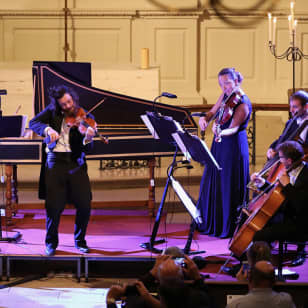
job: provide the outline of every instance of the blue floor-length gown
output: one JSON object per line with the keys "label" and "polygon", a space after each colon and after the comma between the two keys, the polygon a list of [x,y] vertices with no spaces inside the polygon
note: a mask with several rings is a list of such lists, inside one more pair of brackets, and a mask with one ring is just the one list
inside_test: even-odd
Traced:
{"label": "blue floor-length gown", "polygon": [[222,169],[220,172],[213,166],[206,166],[203,175],[200,186],[199,200],[196,207],[200,210],[203,221],[198,228],[201,233],[210,235],[222,238],[231,237],[235,229],[235,225],[237,214],[237,207],[247,200],[248,194],[246,186],[249,181],[249,154],[246,130],[252,109],[250,101],[246,95],[243,95],[240,102],[236,106],[232,116],[225,124],[221,126],[221,130],[229,127],[236,110],[240,104],[246,103],[249,108],[249,114],[245,120],[240,126],[238,132],[233,135],[223,137],[220,143],[213,141],[211,151],[213,155]]}

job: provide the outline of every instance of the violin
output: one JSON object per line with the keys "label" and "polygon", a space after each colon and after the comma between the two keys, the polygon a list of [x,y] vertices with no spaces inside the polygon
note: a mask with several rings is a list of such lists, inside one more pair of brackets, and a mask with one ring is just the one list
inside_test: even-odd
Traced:
{"label": "violin", "polygon": [[83,108],[79,107],[77,107],[73,116],[67,116],[65,117],[65,121],[68,127],[78,127],[81,125],[85,126],[86,128],[90,127],[94,130],[96,134],[95,136],[97,136],[106,144],[110,143],[109,142],[108,138],[97,132],[97,124],[95,120],[89,117],[88,116],[89,112],[86,112]]}
{"label": "violin", "polygon": [[[268,182],[274,182],[281,170],[285,169],[284,168],[280,161],[278,153],[276,153],[276,155],[272,158],[267,161],[262,170],[257,173],[261,176],[262,176],[267,174],[266,178]],[[279,142],[279,139],[278,141],[278,145],[276,145],[276,147],[282,142],[290,140],[293,140],[299,142],[303,147],[305,155],[303,160],[308,162],[308,149],[307,144],[303,143],[303,142],[300,137],[301,134],[308,125],[308,119],[305,119],[297,129],[286,139]],[[251,180],[247,185],[248,189],[256,190],[255,184]]]}
{"label": "violin", "polygon": [[215,141],[217,142],[221,142],[221,135],[220,137],[221,130],[221,126],[227,122],[232,116],[235,108],[240,101],[244,93],[241,89],[237,88],[235,88],[231,94],[223,100],[220,107],[218,111],[218,114],[215,120],[216,127],[215,132]]}

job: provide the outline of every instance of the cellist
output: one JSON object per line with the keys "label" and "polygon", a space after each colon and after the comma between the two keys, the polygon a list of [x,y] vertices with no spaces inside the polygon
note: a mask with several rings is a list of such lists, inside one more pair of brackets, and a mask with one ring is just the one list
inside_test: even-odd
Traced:
{"label": "cellist", "polygon": [[[267,152],[267,158],[270,159],[276,155],[277,151],[276,147],[282,142],[287,140],[292,133],[297,130],[300,125],[302,124],[305,119],[308,119],[308,93],[302,90],[300,90],[291,95],[290,100],[290,113],[292,117],[286,124],[281,136],[272,143],[269,148]],[[300,137],[303,142],[307,144],[308,142],[308,138],[307,129],[301,133]]]}
{"label": "cellist", "polygon": [[[304,153],[303,147],[297,141],[287,141],[278,145],[277,150],[281,164],[285,167],[285,171],[280,174],[278,178],[279,182],[283,186],[282,193],[286,198],[278,211],[262,230],[257,231],[252,241],[266,241],[270,243],[276,240],[305,241],[308,237],[307,220],[308,222],[308,167],[307,163],[303,161]],[[260,190],[264,190],[271,184],[254,172],[251,177]],[[299,251],[296,259],[299,265],[305,263],[305,247]]]}
{"label": "cellist", "polygon": [[[290,120],[288,120],[282,133],[280,137],[273,142],[270,146],[267,152],[267,158],[270,159],[276,155],[277,151],[276,147],[282,142],[287,140],[299,127],[304,121],[304,120],[308,119],[308,93],[302,90],[300,90],[291,95],[290,100],[290,113],[292,117]],[[305,254],[305,246],[300,244],[297,249],[297,254],[296,258],[292,262],[292,266],[302,265],[305,259],[301,256]],[[308,132],[308,127],[305,128],[299,136],[301,140],[302,144],[308,145],[308,137],[307,130]]]}

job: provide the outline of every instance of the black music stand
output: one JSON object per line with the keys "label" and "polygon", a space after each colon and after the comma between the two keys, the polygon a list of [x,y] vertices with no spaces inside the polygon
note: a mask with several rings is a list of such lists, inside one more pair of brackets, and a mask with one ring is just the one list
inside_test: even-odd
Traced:
{"label": "black music stand", "polygon": [[[190,254],[190,247],[194,231],[197,225],[202,222],[200,214],[196,208],[192,199],[183,188],[178,181],[175,180],[173,176],[173,172],[176,165],[176,157],[179,147],[187,158],[195,157],[195,160],[202,163],[207,162],[212,163],[219,168],[215,160],[207,148],[204,142],[202,143],[198,137],[193,136],[186,132],[184,132],[180,124],[169,117],[164,117],[154,113],[147,112],[147,114],[142,116],[142,119],[155,139],[160,139],[175,146],[176,150],[171,164],[168,168],[168,176],[161,202],[157,213],[150,241],[140,244],[141,247],[160,254],[162,250],[155,248],[154,245],[164,243],[165,239],[155,240],[157,233],[162,213],[163,208],[169,185],[172,184],[172,186],[179,198],[189,212],[193,219],[191,226],[187,243],[183,251],[186,254]],[[194,252],[194,254],[200,253],[202,252]],[[197,158],[199,154],[201,158]],[[187,156],[191,153],[190,157]]]}
{"label": "black music stand", "polygon": [[[0,217],[0,242],[17,242],[21,237],[21,233],[19,231],[15,231],[15,235],[14,235],[11,237],[3,237],[2,234],[2,214]],[[6,207],[6,206],[2,204],[0,204],[0,210],[4,209],[5,211]]]}
{"label": "black music stand", "polygon": [[[221,168],[216,161],[212,154],[209,150],[205,142],[197,136],[193,135],[186,131],[178,131],[174,133],[173,132],[172,136],[185,157],[189,163],[192,159],[195,161],[207,166],[211,165],[216,168],[217,168],[220,172]],[[178,196],[189,212],[193,219],[191,223],[190,228],[189,234],[184,250],[183,250],[185,254],[195,254],[204,253],[204,251],[197,251],[191,252],[190,248],[193,237],[194,232],[199,224],[202,223],[202,218],[200,213],[192,199],[188,200],[186,195],[188,195],[181,186],[182,193],[180,194],[175,190]],[[175,188],[174,184],[177,186],[178,184],[173,182],[175,181],[171,177],[172,184],[174,188]]]}
{"label": "black music stand", "polygon": [[157,212],[153,229],[151,237],[149,242],[141,243],[140,246],[141,247],[156,253],[161,253],[162,250],[155,248],[154,245],[165,243],[165,239],[155,240],[159,226],[162,214],[163,207],[165,202],[169,185],[171,180],[170,177],[176,164],[176,158],[178,151],[177,145],[175,141],[172,136],[177,130],[182,129],[179,123],[173,120],[172,117],[163,116],[155,112],[146,112],[146,114],[141,116],[141,118],[149,130],[152,135],[155,139],[160,139],[161,141],[175,146],[175,151],[172,162],[168,168],[168,174],[166,183],[161,202]]}
{"label": "black music stand", "polygon": [[209,150],[205,142],[195,135],[193,135],[186,131],[178,131],[171,135],[176,142],[187,160],[191,162],[191,159],[204,165],[211,165],[219,170],[223,169],[219,166],[211,152]]}

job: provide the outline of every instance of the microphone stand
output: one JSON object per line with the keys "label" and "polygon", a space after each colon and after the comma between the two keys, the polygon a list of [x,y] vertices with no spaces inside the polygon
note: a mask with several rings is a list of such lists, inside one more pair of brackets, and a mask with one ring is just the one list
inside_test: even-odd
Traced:
{"label": "microphone stand", "polygon": [[2,116],[1,101],[1,95],[7,95],[7,90],[3,89],[1,90],[0,91],[0,119]]}
{"label": "microphone stand", "polygon": [[155,97],[154,101],[153,99],[152,110],[154,114],[155,112],[155,104],[158,99],[162,97],[165,97],[173,99],[173,98],[177,98],[177,95],[167,92],[162,92],[159,96]]}

